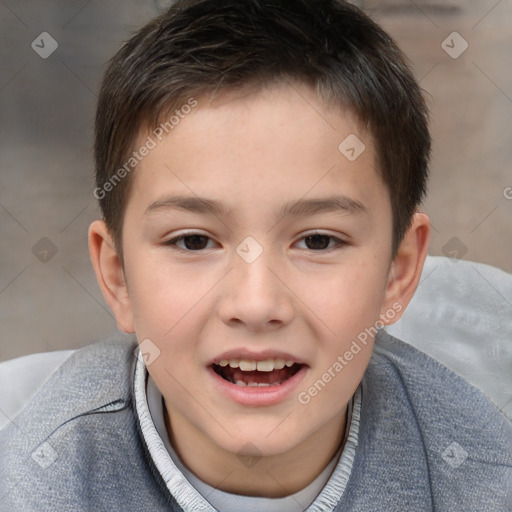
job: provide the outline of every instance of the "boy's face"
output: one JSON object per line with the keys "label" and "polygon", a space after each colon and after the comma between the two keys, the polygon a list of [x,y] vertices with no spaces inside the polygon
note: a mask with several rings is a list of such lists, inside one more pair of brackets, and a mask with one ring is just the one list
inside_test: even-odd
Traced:
{"label": "boy's face", "polygon": [[[159,354],[147,368],[164,396],[174,436],[179,440],[181,433],[198,446],[251,454],[276,455],[295,449],[314,437],[317,448],[339,436],[345,418],[346,406],[358,386],[372,352],[373,340],[371,335],[349,361],[344,356],[358,336],[397,306],[388,291],[391,260],[392,220],[389,193],[377,173],[373,142],[349,112],[328,110],[308,87],[296,85],[265,90],[244,96],[222,95],[209,104],[209,97],[197,97],[198,104],[161,142],[153,135],[156,145],[137,167],[123,225],[123,244],[127,298],[117,315],[121,325],[134,330],[152,354]],[[294,366],[268,372],[252,372],[218,363],[248,361],[278,360],[292,361]],[[199,198],[220,204],[222,212],[200,203]],[[362,147],[354,135],[365,144],[365,150],[354,160]],[[189,236],[172,244],[173,238]],[[139,137],[142,145],[149,134]]]}

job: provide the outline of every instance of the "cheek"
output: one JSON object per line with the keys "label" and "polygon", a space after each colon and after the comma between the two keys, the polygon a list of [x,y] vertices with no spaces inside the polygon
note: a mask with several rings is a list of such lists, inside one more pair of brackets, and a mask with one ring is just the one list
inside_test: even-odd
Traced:
{"label": "cheek", "polygon": [[296,398],[299,404],[299,411],[306,424],[314,417],[316,426],[321,426],[341,413],[357,389],[370,360],[373,348],[373,342],[370,336],[362,342],[355,337],[348,340],[339,340],[331,345],[330,350],[321,361],[318,361],[308,378],[298,391]]}
{"label": "cheek", "polygon": [[[175,268],[169,265],[162,256],[149,253],[143,258],[133,258],[130,269],[128,267],[130,299],[138,336],[153,337],[167,341],[175,337],[177,332],[182,332],[189,319],[201,313],[203,300],[214,283],[214,279],[202,274],[201,279],[182,268]],[[187,328],[193,330],[193,324]]]}
{"label": "cheek", "polygon": [[303,285],[300,296],[305,298],[304,302],[324,324],[332,336],[339,342],[356,335],[365,328],[374,324],[378,317],[384,296],[386,282],[383,271],[378,267],[371,265],[363,265],[357,262],[353,264],[347,264],[335,269],[326,270],[325,274],[313,276],[306,281]]}
{"label": "cheek", "polygon": [[335,416],[355,392],[372,356],[380,303],[378,299],[369,304],[368,296],[361,293],[362,297],[349,296],[336,301],[339,307],[328,312],[324,311],[325,318],[334,332],[319,340],[323,345],[308,377],[299,391],[298,398],[299,403],[305,407],[306,414],[320,418],[319,422],[326,421]]}

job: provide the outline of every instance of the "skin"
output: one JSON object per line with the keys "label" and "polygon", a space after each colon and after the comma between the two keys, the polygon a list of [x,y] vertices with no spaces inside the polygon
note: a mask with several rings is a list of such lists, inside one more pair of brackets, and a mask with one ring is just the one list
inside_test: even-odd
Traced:
{"label": "skin", "polygon": [[[137,167],[123,225],[124,268],[104,222],[95,220],[89,231],[90,253],[100,286],[123,331],[136,333],[139,342],[148,338],[160,349],[160,356],[147,368],[165,398],[169,437],[185,465],[205,482],[224,491],[255,496],[279,497],[294,493],[313,481],[340,448],[348,403],[357,388],[371,356],[373,339],[305,406],[298,401],[298,394],[308,389],[347,350],[358,335],[382,317],[384,324],[398,320],[401,312],[388,321],[390,309],[405,308],[417,287],[428,246],[430,227],[427,216],[417,212],[395,258],[391,256],[392,228],[391,204],[387,188],[375,170],[377,164],[372,140],[349,111],[325,106],[306,85],[282,85],[244,95],[231,93],[197,99],[199,104]],[[212,387],[207,365],[226,350],[243,348],[256,352],[268,349],[286,351],[309,365],[300,386],[280,403],[268,406],[245,406],[231,400]],[[321,212],[307,215],[277,215],[286,201],[331,197],[336,192],[362,204],[364,209]],[[199,213],[163,206],[147,208],[173,194],[212,199],[225,204],[226,214]],[[350,162],[337,148],[349,134],[356,134],[367,148],[354,162]],[[264,252],[253,262],[248,264],[235,250],[247,236],[253,237]],[[169,246],[168,241],[189,231],[208,237],[198,251],[188,250],[184,240]],[[316,238],[328,248],[314,249],[306,238],[313,231],[336,238]],[[239,455],[256,457],[251,465]],[[142,130],[141,141],[149,134]]]}

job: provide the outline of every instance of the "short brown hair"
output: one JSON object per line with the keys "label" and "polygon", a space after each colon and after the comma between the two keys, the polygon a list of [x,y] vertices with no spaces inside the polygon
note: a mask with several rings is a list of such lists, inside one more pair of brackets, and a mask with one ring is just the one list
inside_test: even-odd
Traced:
{"label": "short brown hair", "polygon": [[352,110],[373,136],[378,159],[378,171],[389,190],[393,217],[392,251],[394,255],[425,193],[431,143],[425,101],[402,53],[390,37],[361,10],[342,0],[176,0],[168,10],[138,31],[113,57],[104,75],[97,106],[95,136],[96,196],[99,200],[103,216],[120,253],[123,218],[132,181],[127,162],[143,127],[154,128],[177,107],[189,103],[192,97],[222,89],[251,87],[262,88],[272,83],[296,81],[310,85],[322,99],[335,102]]}

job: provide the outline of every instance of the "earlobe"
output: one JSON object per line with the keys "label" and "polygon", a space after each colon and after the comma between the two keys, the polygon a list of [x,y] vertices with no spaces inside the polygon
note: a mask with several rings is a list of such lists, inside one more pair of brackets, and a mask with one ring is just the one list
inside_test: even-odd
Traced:
{"label": "earlobe", "polygon": [[[426,214],[416,213],[408,230],[404,236],[389,270],[388,279],[381,317],[383,324],[388,325],[397,321],[409,303],[416,290],[420,280],[424,262],[427,255],[430,238],[430,221]],[[386,314],[391,308],[396,312],[392,315]]]}
{"label": "earlobe", "polygon": [[130,333],[135,332],[130,300],[123,269],[121,261],[117,253],[110,233],[104,221],[98,220],[90,224],[88,238],[90,256],[97,280],[104,297],[112,310],[116,318],[118,328],[124,332]]}

